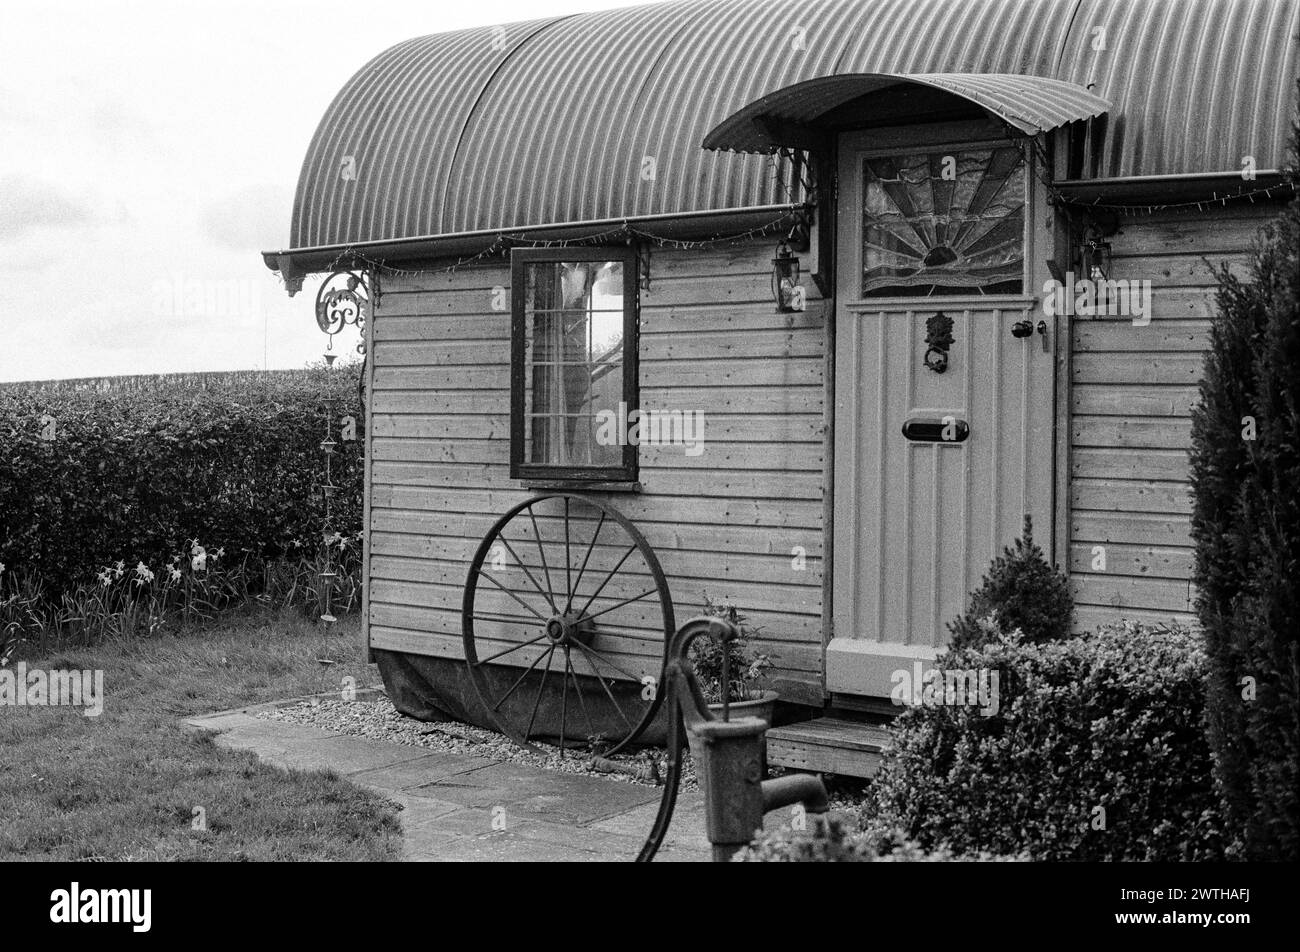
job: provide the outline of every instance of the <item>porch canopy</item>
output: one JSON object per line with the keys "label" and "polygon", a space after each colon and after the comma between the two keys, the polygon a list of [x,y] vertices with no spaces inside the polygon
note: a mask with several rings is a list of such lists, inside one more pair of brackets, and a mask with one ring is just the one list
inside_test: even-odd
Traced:
{"label": "porch canopy", "polygon": [[[705,149],[753,153],[771,153],[783,147],[820,151],[827,145],[826,135],[842,108],[872,94],[915,87],[945,93],[969,103],[1027,135],[1036,135],[1073,122],[1098,117],[1112,108],[1109,101],[1076,84],[1048,77],[989,73],[854,73],[814,78],[788,86],[754,100],[713,128],[702,141]],[[847,119],[856,123],[867,117],[856,108]]]}

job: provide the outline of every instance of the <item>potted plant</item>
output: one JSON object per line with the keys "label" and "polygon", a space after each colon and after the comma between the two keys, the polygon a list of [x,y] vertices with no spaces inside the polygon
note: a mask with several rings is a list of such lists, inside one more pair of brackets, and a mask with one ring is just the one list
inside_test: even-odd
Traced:
{"label": "potted plant", "polygon": [[[766,688],[767,673],[772,667],[772,657],[751,647],[751,639],[760,629],[750,627],[745,616],[732,604],[713,601],[705,592],[703,614],[724,618],[735,626],[741,636],[725,644],[713,637],[699,637],[692,643],[688,656],[710,711],[718,718],[723,717],[724,697],[730,718],[759,717],[771,725],[778,692]],[[698,757],[695,738],[688,732],[692,755]],[[724,676],[724,656],[727,662]]]}

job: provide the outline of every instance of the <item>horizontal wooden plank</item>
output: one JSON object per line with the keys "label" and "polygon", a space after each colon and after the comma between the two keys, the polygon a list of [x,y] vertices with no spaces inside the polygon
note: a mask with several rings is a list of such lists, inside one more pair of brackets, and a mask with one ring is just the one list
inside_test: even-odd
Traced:
{"label": "horizontal wooden plank", "polygon": [[[376,641],[376,633],[383,629],[398,630],[410,633],[404,639],[408,645],[394,649],[442,657],[464,658],[461,617],[459,610],[393,604],[376,599],[372,602],[370,616],[372,644],[377,647],[390,647]],[[752,646],[771,656],[773,677],[821,673],[821,646],[782,641],[763,633],[753,637]],[[604,635],[598,634],[594,647],[601,653],[629,662],[625,667],[631,667],[634,661],[637,670],[657,676],[662,663],[663,641],[652,638],[602,642]],[[503,648],[520,642],[513,635],[507,639],[484,639]],[[526,649],[519,649],[526,665],[531,659]],[[611,669],[609,676],[618,677]],[[480,632],[476,623],[476,638]]]}
{"label": "horizontal wooden plank", "polygon": [[1230,207],[1214,206],[1209,209],[1166,210],[1153,215],[1123,220],[1119,233],[1108,239],[1116,255],[1192,255],[1239,253],[1247,251],[1274,213],[1261,204],[1239,204]]}
{"label": "horizontal wooden plank", "polygon": [[[735,445],[750,447],[772,443],[821,445],[824,424],[821,415],[714,413],[699,407],[686,410],[668,411],[643,401],[645,409],[657,413],[702,413],[702,424],[692,427],[692,437],[703,437],[704,453],[717,453],[719,459],[733,458]],[[391,415],[376,413],[371,430],[373,436],[413,439],[446,440],[450,438],[510,441],[509,414],[488,415],[418,414]],[[653,447],[648,445],[643,448],[651,460],[670,447]],[[669,433],[676,435],[678,424],[675,419],[668,421]],[[780,448],[768,447],[769,452],[780,452]],[[799,452],[806,453],[808,448],[804,446]],[[722,455],[729,450],[733,456]],[[805,468],[805,462],[796,468]]]}
{"label": "horizontal wooden plank", "polygon": [[[786,359],[735,359],[724,362],[708,359],[645,360],[640,364],[641,383],[648,387],[671,385],[677,388],[749,387],[760,386],[822,387],[823,362],[820,358],[797,357]],[[375,357],[374,386],[375,390],[506,389],[509,385],[508,363],[503,355],[501,363],[490,363],[442,366],[388,366],[377,348]],[[389,342],[389,347],[396,347],[396,342]]]}
{"label": "horizontal wooden plank", "polygon": [[1177,482],[1156,482],[1137,480],[1077,479],[1070,483],[1070,505],[1075,509],[1107,510],[1185,514],[1191,513],[1192,501],[1188,484]]}
{"label": "horizontal wooden plank", "polygon": [[[718,533],[716,522],[705,523],[671,518],[671,507],[665,507],[658,521],[634,520],[635,526],[662,561],[671,568],[674,553],[686,550],[725,558],[723,554],[737,554],[785,561],[796,573],[799,557],[810,563],[822,558],[822,533],[816,528],[754,526],[738,522],[728,524],[727,533]],[[479,514],[444,513],[437,511],[412,512],[399,510],[373,509],[371,531],[399,533],[435,540],[434,545],[446,545],[449,551],[461,551],[461,540],[470,540],[475,544],[486,536],[499,515],[496,511]],[[621,540],[622,532],[613,533],[613,526],[606,530]],[[541,520],[548,537],[553,530]]]}
{"label": "horizontal wooden plank", "polygon": [[696,302],[658,305],[648,298],[642,301],[639,327],[642,335],[671,334],[685,331],[694,332],[781,330],[811,336],[823,336],[825,327],[825,308],[818,307],[796,312],[782,312],[745,305],[722,303],[713,304]]}
{"label": "horizontal wooden plank", "polygon": [[453,272],[432,270],[440,267],[444,268],[454,263],[457,259],[422,264],[425,270],[404,274],[383,274],[381,281],[380,311],[387,304],[403,294],[452,291],[469,287],[478,288],[489,288],[499,285],[509,286],[511,273],[508,256],[463,263]]}
{"label": "horizontal wooden plank", "polygon": [[[1069,568],[1072,574],[1101,574],[1108,573],[1126,576],[1163,578],[1185,580],[1191,577],[1194,559],[1193,549],[1167,546],[1154,546],[1074,542],[1070,548]],[[1104,559],[1105,570],[1093,569],[1093,565],[1100,565],[1099,556]]]}
{"label": "horizontal wooden plank", "polygon": [[[799,574],[807,584],[777,584],[771,581],[702,579],[682,576],[681,560],[665,552],[666,582],[676,611],[694,615],[704,609],[703,594],[740,606],[750,616],[774,618],[777,614],[821,614],[820,574],[786,572],[781,577],[785,583],[797,583]],[[561,593],[574,583],[581,594],[580,605],[604,583],[597,609],[623,599],[634,598],[657,588],[655,581],[643,565],[622,565],[615,580],[605,583],[607,576],[618,564],[623,552],[606,549],[593,553],[584,572],[581,567],[588,549],[576,546],[570,571],[566,573],[560,564],[549,564],[549,571],[543,570],[527,547],[516,543],[512,547],[520,557],[533,560],[528,570],[544,589],[550,583]],[[467,585],[469,562],[387,555],[371,553],[371,580],[418,583],[452,588],[459,592]],[[540,610],[544,610],[531,586],[512,570],[514,557],[508,550],[499,550],[505,567],[500,571],[493,570],[491,558],[485,563],[495,582],[484,582],[479,590],[495,595],[495,583],[503,584]],[[783,641],[798,641],[806,638],[778,632]],[[655,604],[655,595],[644,599],[646,607]],[[618,617],[624,608],[610,612],[612,618]],[[554,550],[549,556],[554,560],[558,553]],[[523,608],[511,605],[513,612]],[[811,640],[821,643],[819,635]]]}
{"label": "horizontal wooden plank", "polygon": [[510,393],[508,389],[494,389],[473,387],[469,389],[411,390],[392,390],[375,388],[370,396],[373,412],[377,419],[385,415],[410,413],[436,415],[461,415],[472,416],[497,414],[508,417],[510,410]]}
{"label": "horizontal wooden plank", "polygon": [[773,738],[770,731],[767,740],[767,760],[770,765],[787,769],[813,773],[869,778],[874,775],[882,759],[882,754],[876,751],[856,750],[824,745],[810,745],[778,736]]}
{"label": "horizontal wooden plank", "polygon": [[1214,285],[1215,272],[1219,266],[1226,264],[1232,273],[1243,278],[1249,273],[1246,258],[1242,253],[1220,253],[1137,254],[1129,255],[1117,250],[1113,252],[1110,276],[1115,279],[1150,281],[1155,288]]}
{"label": "horizontal wooden plank", "polygon": [[372,381],[372,391],[396,390],[439,391],[448,389],[461,391],[494,390],[508,390],[509,383],[508,365],[467,367],[463,366],[435,367],[388,367],[379,363],[377,354]]}
{"label": "horizontal wooden plank", "polygon": [[[638,526],[644,521],[678,527],[698,526],[712,529],[719,521],[732,528],[757,527],[773,535],[772,529],[818,530],[822,524],[822,504],[818,501],[789,500],[763,500],[752,498],[699,498],[650,496],[643,493],[587,493],[602,499]],[[461,517],[466,514],[489,520],[470,535],[481,536],[491,522],[510,508],[536,494],[507,482],[492,489],[430,488],[399,486],[377,482],[373,487],[374,527],[430,534],[443,534],[438,527],[471,525]],[[550,504],[540,504],[539,513]]]}
{"label": "horizontal wooden plank", "polygon": [[769,732],[769,738],[778,738],[784,741],[795,741],[813,745],[831,745],[844,749],[871,750],[879,751],[891,745],[892,735],[887,728],[874,724],[829,717],[800,722],[775,728]]}
{"label": "horizontal wooden plank", "polygon": [[[776,330],[756,330],[696,331],[677,329],[670,333],[647,333],[641,337],[639,354],[642,363],[683,359],[731,360],[736,359],[769,359],[799,357],[820,357],[824,352],[824,337],[820,332]],[[381,339],[374,345],[376,367],[509,364],[510,346],[508,336],[490,340],[403,340]]]}
{"label": "horizontal wooden plank", "polygon": [[[418,342],[426,341],[493,340],[508,344],[511,332],[510,312],[491,310],[496,293],[487,289],[459,296],[460,305],[470,309],[462,313],[454,312],[458,304],[435,305],[424,296],[413,294],[387,297],[375,320],[374,340],[381,342],[399,341]],[[814,339],[824,338],[824,308],[815,308],[797,312],[784,312],[756,308],[748,304],[714,304],[696,303],[655,305],[647,299],[642,308],[639,329],[643,339],[686,333],[714,333],[783,332]]]}
{"label": "horizontal wooden plank", "polygon": [[1192,594],[1187,582],[1167,579],[1098,575],[1072,575],[1071,585],[1076,605],[1161,612],[1189,612],[1193,610]]}
{"label": "horizontal wooden plank", "polygon": [[1162,481],[1187,481],[1189,477],[1189,454],[1183,450],[1142,450],[1126,448],[1084,448],[1073,448],[1070,457],[1071,474],[1075,478],[1147,479]]}
{"label": "horizontal wooden plank", "polygon": [[[371,647],[463,661],[465,654],[457,617],[427,609],[414,609],[375,603],[371,610],[370,641]],[[597,673],[610,680],[627,681],[660,676],[663,658],[652,653],[631,655],[607,646],[598,649],[609,663],[587,657],[583,652],[572,652],[573,663],[579,674]],[[496,663],[525,668],[546,651],[538,644],[505,655]],[[484,640],[478,647],[480,656],[485,657],[511,646],[510,642]]]}
{"label": "horizontal wooden plank", "polygon": [[1106,447],[1152,449],[1191,449],[1191,420],[1184,418],[1155,418],[1104,416],[1075,416],[1071,422],[1071,444],[1078,447]]}
{"label": "horizontal wooden plank", "polygon": [[511,321],[509,313],[496,312],[465,315],[435,315],[425,313],[420,297],[411,295],[403,298],[400,307],[386,308],[376,318],[373,331],[373,340],[380,343],[404,342],[474,340],[485,341],[497,341],[507,346],[510,339]]}
{"label": "horizontal wooden plank", "polygon": [[[787,442],[745,443],[722,442],[710,439],[706,416],[703,440],[693,445],[642,445],[638,447],[638,459],[643,475],[648,477],[651,470],[711,470],[715,469],[777,471],[788,473],[821,473],[823,468],[822,444],[818,442],[799,443]],[[398,438],[375,435],[371,442],[372,459],[378,462],[496,463],[504,466],[509,463],[510,441],[503,435],[495,439],[435,439],[408,437]]]}
{"label": "horizontal wooden plank", "polygon": [[731,328],[724,331],[694,331],[683,327],[666,334],[645,334],[641,339],[642,360],[666,360],[707,357],[718,360],[749,358],[783,359],[797,357],[821,357],[825,351],[825,337],[820,332]]}
{"label": "horizontal wooden plank", "polygon": [[[643,469],[639,479],[646,494],[707,497],[739,497],[812,500],[821,498],[823,486],[822,473],[755,470],[701,470],[677,469]],[[373,462],[372,486],[385,484],[418,487],[458,487],[483,489],[509,485],[508,467],[485,463],[417,462],[397,462],[377,459]]]}
{"label": "horizontal wooden plank", "polygon": [[[679,590],[685,602],[698,598],[702,591],[712,591],[716,597],[735,603],[740,601],[735,584],[755,582],[774,586],[774,598],[785,585],[820,589],[822,562],[817,558],[796,559],[787,552],[755,554],[709,550],[674,549],[655,550],[673,590]],[[374,561],[384,557],[398,557],[407,561],[433,560],[419,563],[429,568],[409,567],[408,572],[426,571],[431,582],[463,580],[481,539],[477,538],[426,535],[375,530],[371,532],[369,552]],[[575,542],[575,562],[585,554],[589,535]],[[607,558],[613,549],[612,543],[609,547],[597,546],[592,558]],[[622,547],[614,555],[621,555]]]}
{"label": "horizontal wooden plank", "polygon": [[1105,606],[1077,605],[1075,612],[1075,631],[1095,631],[1105,625],[1113,625],[1125,620],[1131,620],[1149,624],[1169,624],[1175,622],[1187,625],[1196,624],[1196,616],[1188,612],[1165,611],[1154,609],[1118,608]]}
{"label": "horizontal wooden plank", "polygon": [[1084,353],[1074,355],[1071,365],[1072,380],[1076,384],[1118,384],[1191,385],[1197,383],[1203,374],[1204,357],[1199,354],[1123,354],[1106,353],[1100,354]]}
{"label": "horizontal wooden plank", "polygon": [[[698,389],[667,386],[660,383],[641,387],[641,406],[648,409],[671,410],[698,410],[711,416],[729,416],[738,421],[755,415],[772,414],[810,414],[819,418],[818,435],[822,432],[820,417],[824,406],[823,391],[821,387],[772,387],[768,386]],[[376,389],[372,397],[374,412],[377,418],[387,414],[465,415],[509,415],[510,394],[508,389],[472,388],[468,389],[420,391]]]}
{"label": "horizontal wooden plank", "polygon": [[[1215,315],[1217,284],[1207,284],[1174,287],[1166,286],[1152,286],[1149,301],[1149,314],[1152,324],[1184,320],[1207,321]],[[1073,322],[1082,322],[1092,325],[1122,325],[1132,327],[1132,315],[1116,312],[1071,317]]]}
{"label": "horizontal wooden plank", "polygon": [[1072,408],[1075,414],[1135,417],[1189,417],[1193,406],[1200,400],[1198,387],[1184,386],[1130,386],[1107,384],[1080,384],[1073,387],[1071,392]]}
{"label": "horizontal wooden plank", "polygon": [[[607,572],[613,566],[601,566],[605,570],[594,583],[586,576],[579,587],[584,597],[580,607],[590,606],[590,614],[606,612],[599,621],[599,628],[650,638],[663,631],[663,615],[655,596],[628,602],[655,587],[642,576],[631,576],[621,573],[606,583]],[[822,644],[820,609],[819,590],[788,587],[785,605],[753,601],[765,597],[752,586],[734,582],[731,587],[751,626],[762,629],[764,640],[789,644]],[[482,578],[476,590],[477,610],[501,618],[515,618],[517,624],[533,624],[533,612],[547,614],[547,597],[509,565]],[[460,612],[465,590],[464,580],[453,577],[447,584],[377,576],[370,580],[370,602]],[[686,595],[684,606],[691,614],[702,591]],[[553,568],[550,583],[564,588],[558,567]],[[533,579],[545,589],[548,579],[534,568]],[[605,586],[593,602],[590,597],[599,583]]]}
{"label": "horizontal wooden plank", "polygon": [[1161,352],[1184,352],[1201,353],[1208,350],[1210,321],[1206,320],[1179,321],[1167,320],[1154,320],[1143,326],[1115,321],[1103,322],[1076,318],[1072,325],[1073,345],[1076,352],[1123,352],[1138,353]]}
{"label": "horizontal wooden plank", "polygon": [[1071,538],[1080,542],[1099,543],[1124,543],[1179,547],[1191,547],[1190,517],[1170,514],[1125,513],[1072,510],[1070,514]]}

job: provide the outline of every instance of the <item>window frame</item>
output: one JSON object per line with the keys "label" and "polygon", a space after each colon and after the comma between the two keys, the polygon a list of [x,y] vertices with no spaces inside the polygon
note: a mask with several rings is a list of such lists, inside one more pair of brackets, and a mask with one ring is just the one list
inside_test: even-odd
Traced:
{"label": "window frame", "polygon": [[559,248],[516,248],[511,250],[511,429],[510,478],[529,482],[634,483],[638,476],[638,447],[629,443],[622,445],[622,463],[617,467],[567,466],[526,462],[524,455],[527,432],[525,414],[527,371],[525,360],[526,341],[527,267],[535,264],[580,261],[621,261],[623,265],[623,376],[622,399],[630,413],[639,408],[639,259],[634,245],[574,246]]}

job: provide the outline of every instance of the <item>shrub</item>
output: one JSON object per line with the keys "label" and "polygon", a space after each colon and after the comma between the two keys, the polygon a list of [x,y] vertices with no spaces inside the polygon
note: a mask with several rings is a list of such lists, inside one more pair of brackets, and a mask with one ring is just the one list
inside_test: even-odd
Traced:
{"label": "shrub", "polygon": [[958,649],[977,645],[982,637],[981,621],[992,616],[1001,628],[1020,630],[1026,639],[1034,642],[1058,640],[1069,637],[1072,629],[1073,603],[1067,578],[1055,567],[1048,564],[1040,547],[1033,542],[1031,517],[1025,515],[1023,535],[995,559],[980,585],[972,594],[967,611],[948,625],[952,637],[949,648]]}
{"label": "shrub", "polygon": [[[202,390],[183,383],[161,383],[151,389],[123,388],[99,392],[0,386],[0,434],[6,449],[0,456],[0,561],[20,575],[40,578],[47,596],[55,599],[79,585],[94,584],[94,574],[105,564],[142,562],[156,569],[195,538],[225,547],[229,561],[251,560],[254,565],[316,553],[326,527],[320,485],[324,480],[322,442],[327,418],[326,398],[334,398],[338,416],[351,412],[362,426],[357,395],[359,366],[355,365],[213,383]],[[349,535],[361,529],[362,441],[340,441],[337,417],[334,426],[333,482],[339,486],[332,503],[332,528]]]}
{"label": "shrub", "polygon": [[740,637],[726,643],[711,637],[700,637],[693,642],[689,650],[689,657],[706,702],[720,704],[723,700],[722,683],[724,679],[723,664],[724,656],[727,662],[728,702],[747,701],[761,695],[761,685],[772,666],[771,655],[752,651],[749,640],[760,630],[747,625],[747,616],[740,613],[734,605],[712,600],[706,592],[704,596],[705,605],[702,614],[728,619],[736,628]]}
{"label": "shrub", "polygon": [[1034,644],[1013,631],[978,647],[949,653],[946,665],[1003,672],[997,713],[984,717],[976,706],[918,706],[900,715],[864,807],[864,827],[878,835],[897,831],[926,850],[944,846],[959,853],[1025,854],[1039,860],[1197,860],[1223,857],[1224,840],[1207,744],[1201,726],[1206,661],[1197,638],[1187,628],[1144,627],[1129,623],[1061,642]]}
{"label": "shrub", "polygon": [[1300,622],[1300,468],[1300,196],[1292,201],[1252,256],[1248,281],[1239,280],[1224,267],[1218,274],[1217,305],[1198,406],[1193,411],[1191,469],[1194,494],[1192,533],[1196,548],[1194,579],[1198,590],[1197,606],[1209,659],[1207,726],[1229,829],[1249,859],[1300,859],[1300,676],[1297,644]]}
{"label": "shrub", "polygon": [[988,861],[1006,861],[1010,859],[985,853],[971,856],[960,856],[945,848],[927,851],[899,836],[877,837],[853,831],[843,818],[834,814],[823,817],[809,816],[806,830],[798,831],[788,828],[760,832],[750,845],[733,856],[732,862],[941,862],[959,860]]}

